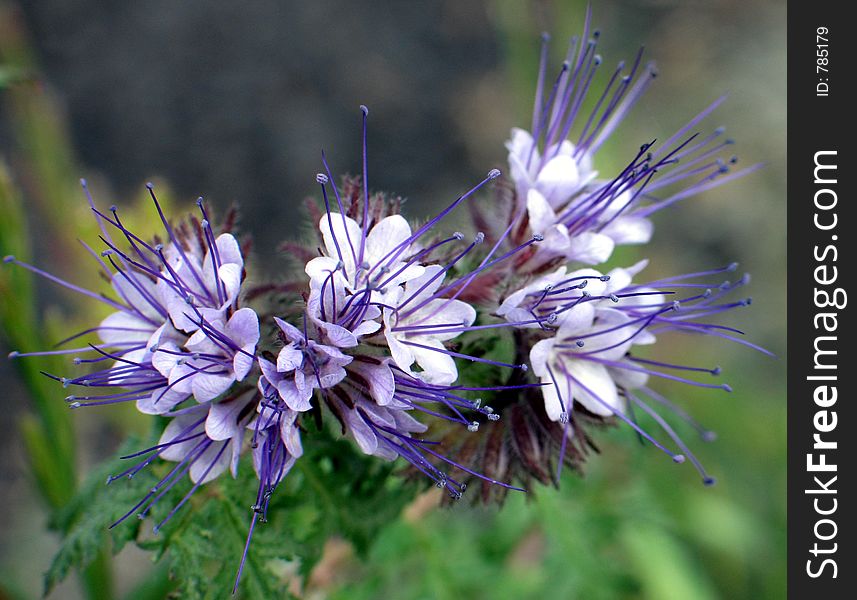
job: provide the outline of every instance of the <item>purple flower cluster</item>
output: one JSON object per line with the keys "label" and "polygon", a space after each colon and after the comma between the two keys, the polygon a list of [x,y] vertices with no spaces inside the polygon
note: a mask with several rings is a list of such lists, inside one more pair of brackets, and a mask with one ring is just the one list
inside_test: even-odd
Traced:
{"label": "purple flower cluster", "polygon": [[[689,459],[708,484],[714,481],[656,406],[696,428],[706,440],[714,436],[654,389],[653,380],[664,379],[729,391],[729,385],[695,380],[693,375],[718,375],[720,371],[651,358],[663,335],[676,332],[731,340],[765,351],[740,339],[741,332],[706,320],[751,302],[726,297],[749,280],[711,281],[735,266],[638,284],[646,260],[627,268],[604,265],[619,244],[646,244],[653,235],[652,216],[663,208],[756,168],[731,173],[722,129],[701,137],[693,130],[720,102],[713,103],[659,147],[646,142],[622,171],[605,178],[598,170],[598,152],[651,83],[656,71],[637,56],[628,68],[621,62],[600,91],[592,84],[601,61],[588,17],[582,37],[572,39],[567,57],[552,85],[546,85],[547,41],[545,37],[530,131],[514,128],[508,143],[509,178],[494,170],[432,218],[415,227],[398,212],[398,205],[369,192],[366,149],[367,108],[362,107],[363,176],[337,186],[325,155],[317,179],[324,208],[316,220],[318,243],[288,287],[302,292],[289,313],[264,319],[276,335],[261,337],[259,314],[246,301],[244,250],[229,231],[216,232],[200,198],[199,215],[174,224],[165,216],[150,184],[151,199],[163,226],[163,239],[141,237],[125,227],[115,207],[102,212],[85,192],[101,230],[102,252],[86,247],[111,285],[112,296],[95,293],[9,257],[5,259],[107,305],[113,312],[98,324],[61,342],[61,349],[38,354],[69,354],[92,371],[73,378],[51,376],[75,392],[66,399],[73,408],[133,401],[141,412],[170,419],[157,444],[135,455],[141,461],[111,479],[130,477],[159,458],[177,463],[125,516],[144,515],[188,473],[193,485],[157,528],[175,514],[197,488],[229,470],[235,477],[244,453],[250,454],[258,481],[248,542],[257,523],[266,519],[272,494],[303,454],[302,421],[309,412],[331,415],[360,452],[389,461],[404,458],[412,474],[421,474],[454,498],[462,497],[469,479],[501,494],[519,483],[557,481],[563,465],[579,467],[592,441],[584,427],[591,422],[624,423],[680,463]],[[451,213],[469,203],[474,225],[468,234],[448,228]],[[511,340],[512,354],[479,345],[487,338]],[[491,430],[484,444],[461,442],[488,423]],[[659,441],[637,418],[644,413],[670,441]],[[489,186],[497,192],[496,202],[476,199]],[[484,394],[507,415],[499,424],[500,414],[480,400]],[[88,335],[95,340],[73,349],[64,346]],[[472,364],[480,364],[478,382],[469,372]],[[439,430],[440,440],[422,436]]]}

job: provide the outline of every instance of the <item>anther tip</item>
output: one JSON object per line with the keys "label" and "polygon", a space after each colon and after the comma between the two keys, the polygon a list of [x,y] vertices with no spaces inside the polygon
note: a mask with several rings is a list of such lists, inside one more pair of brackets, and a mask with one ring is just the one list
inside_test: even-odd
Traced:
{"label": "anther tip", "polygon": [[703,441],[708,442],[712,442],[716,440],[717,438],[717,433],[713,431],[706,431],[702,433],[702,437]]}
{"label": "anther tip", "polygon": [[482,244],[483,243],[485,238],[485,234],[482,232],[478,232],[475,237],[474,239],[474,243],[478,244]]}
{"label": "anther tip", "polygon": [[197,198],[196,202],[197,206],[201,208],[203,204],[204,200],[202,196],[201,196]]}
{"label": "anther tip", "polygon": [[739,264],[738,262],[734,262],[729,264],[726,270],[729,272],[734,272],[737,268]]}
{"label": "anther tip", "polygon": [[88,187],[87,186],[87,180],[84,178],[80,178],[79,181],[80,185],[84,188]]}
{"label": "anther tip", "polygon": [[81,403],[76,401],[69,404],[69,408],[74,409],[80,408],[81,407]]}
{"label": "anther tip", "polygon": [[460,242],[463,238],[464,240],[464,234],[461,232],[455,232],[452,237],[456,240]]}
{"label": "anther tip", "polygon": [[368,116],[369,112],[369,110],[367,106],[361,104],[360,107],[360,109],[364,116]]}
{"label": "anther tip", "polygon": [[706,476],[703,480],[704,485],[709,487],[714,485],[716,484],[716,480],[714,477]]}
{"label": "anther tip", "polygon": [[593,62],[596,67],[602,63],[602,59],[601,55],[595,55],[593,59]]}
{"label": "anther tip", "polygon": [[115,213],[118,211],[118,207],[114,204],[109,207],[109,211],[113,213]]}
{"label": "anther tip", "polygon": [[529,370],[529,366],[527,364],[523,363],[519,365],[519,367],[522,371],[526,372]]}
{"label": "anther tip", "polygon": [[326,185],[329,181],[328,176],[322,173],[318,173],[317,175],[316,173],[316,182],[322,185]]}
{"label": "anther tip", "polygon": [[716,366],[715,368],[711,370],[711,374],[715,376],[720,375],[722,371],[722,370],[721,366]]}
{"label": "anther tip", "polygon": [[4,255],[3,262],[6,263],[11,263],[15,261],[15,256],[11,255],[6,255],[5,257]]}
{"label": "anther tip", "polygon": [[146,188],[151,191],[154,187],[154,184],[151,182],[147,182],[145,185]]}
{"label": "anther tip", "polygon": [[715,134],[718,135],[722,135],[724,132],[725,134],[726,129],[724,126],[718,126],[714,131]]}
{"label": "anther tip", "polygon": [[12,359],[17,358],[20,354],[20,352],[18,351],[12,351],[8,353],[7,357],[8,359]]}
{"label": "anther tip", "polygon": [[581,348],[585,346],[585,342],[582,340],[577,340],[575,343],[577,346]]}
{"label": "anther tip", "polygon": [[724,384],[720,387],[725,391],[731,393],[733,392],[733,388],[728,384]]}
{"label": "anther tip", "polygon": [[542,32],[541,35],[541,40],[546,43],[550,41],[551,37],[549,33],[547,32]]}
{"label": "anther tip", "polygon": [[497,178],[501,175],[501,171],[500,170],[495,168],[495,169],[490,170],[487,176],[488,178],[492,180]]}
{"label": "anther tip", "polygon": [[685,462],[686,458],[683,454],[677,454],[672,457],[674,462],[677,464],[681,464]]}
{"label": "anther tip", "polygon": [[540,242],[544,240],[544,235],[542,234],[534,234],[532,239],[536,242]]}

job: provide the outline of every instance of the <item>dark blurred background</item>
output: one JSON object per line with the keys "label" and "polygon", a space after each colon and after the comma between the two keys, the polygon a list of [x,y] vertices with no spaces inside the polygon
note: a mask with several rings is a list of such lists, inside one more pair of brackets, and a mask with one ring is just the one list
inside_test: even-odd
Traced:
{"label": "dark blurred background", "polygon": [[[505,168],[504,142],[511,126],[528,124],[540,31],[551,31],[558,65],[567,37],[580,29],[586,3],[578,1],[448,0],[364,3],[343,0],[230,2],[215,0],[116,2],[92,0],[48,0],[19,3],[1,0],[0,20],[3,58],[25,61],[28,71],[21,91],[0,96],[0,151],[28,208],[36,260],[61,272],[68,262],[63,249],[87,219],[75,177],[88,176],[102,205],[126,203],[139,196],[146,180],[160,182],[175,209],[190,207],[199,194],[221,209],[235,202],[241,209],[241,229],[253,232],[256,267],[272,275],[286,263],[276,250],[279,241],[302,234],[302,198],[315,193],[314,178],[324,148],[335,172],[359,171],[360,103],[369,106],[369,185],[408,197],[408,215],[419,218],[469,188],[493,167]],[[571,479],[559,494],[541,493],[536,508],[513,503],[502,513],[463,510],[437,521],[419,536],[386,539],[374,564],[346,559],[345,578],[319,587],[321,597],[425,597],[457,597],[456,578],[437,566],[450,585],[399,588],[401,573],[381,559],[385,553],[444,553],[432,544],[432,534],[470,554],[486,557],[471,571],[487,578],[478,597],[503,597],[503,577],[525,571],[538,582],[511,597],[681,597],[776,598],[784,597],[785,507],[785,5],[767,0],[626,0],[593,3],[594,22],[602,31],[601,52],[608,65],[632,56],[641,43],[659,65],[659,79],[606,149],[598,168],[620,165],[642,142],[666,137],[717,96],[728,92],[728,100],[704,126],[727,125],[743,163],[766,162],[765,169],[658,215],[655,242],[646,251],[660,273],[683,272],[738,260],[753,276],[754,308],[735,320],[782,358],[773,361],[721,343],[715,348],[677,347],[724,366],[737,393],[727,398],[693,398],[691,409],[719,430],[720,440],[702,451],[721,484],[707,491],[686,471],[677,472],[621,433],[605,436],[606,451],[583,482]],[[4,390],[0,470],[0,582],[28,597],[36,594],[57,540],[45,530],[45,510],[35,498],[16,427],[29,404],[10,364],[0,360],[0,384]],[[81,442],[80,470],[108,455],[128,426],[124,420],[88,413],[74,415]],[[574,541],[550,538],[554,520],[567,518],[544,506],[562,507],[586,525],[586,507],[613,502],[611,533],[574,529]],[[562,575],[603,556],[618,563],[619,587],[598,587],[598,573]],[[148,561],[142,553],[128,550],[120,558],[120,590],[144,576]],[[651,538],[636,538],[624,528],[641,505],[658,511]],[[662,577],[645,550],[647,539],[676,565]],[[473,536],[473,527],[496,530],[504,519],[519,525],[500,540]],[[72,311],[47,289],[40,295],[47,311]],[[535,591],[556,577],[569,584],[554,596]],[[75,598],[78,590],[72,582],[59,588],[52,597]],[[47,186],[43,173],[64,163],[52,173],[60,181]],[[50,149],[60,143],[71,150],[54,159]],[[57,234],[48,223],[58,215],[65,228]],[[38,136],[47,119],[56,137]],[[562,554],[589,551],[589,562]],[[500,557],[491,544],[506,544],[511,550]],[[630,261],[644,255],[636,250],[622,256]]]}

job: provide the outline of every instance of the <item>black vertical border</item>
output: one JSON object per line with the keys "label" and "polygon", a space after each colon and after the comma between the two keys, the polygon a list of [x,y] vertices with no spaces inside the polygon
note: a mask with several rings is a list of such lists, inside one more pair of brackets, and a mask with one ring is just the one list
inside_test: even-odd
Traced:
{"label": "black vertical border", "polygon": [[[816,290],[843,288],[846,293],[854,291],[852,240],[857,233],[857,218],[850,208],[855,202],[853,179],[857,176],[857,166],[854,161],[855,111],[852,70],[857,60],[857,24],[846,15],[852,5],[848,2],[791,0],[788,4],[788,227],[788,567],[789,598],[822,600],[857,597],[857,566],[854,549],[857,539],[854,531],[855,491],[857,487],[857,420],[852,380],[857,378],[857,363],[852,362],[852,337],[857,337],[850,308],[819,307],[816,303]],[[822,372],[814,368],[816,336],[836,336],[836,342],[824,341],[825,348],[837,350],[836,356],[824,358],[838,367]],[[828,428],[835,410],[836,428],[822,434],[823,440],[837,442],[836,450],[813,450],[817,412],[827,410],[817,423]],[[822,172],[828,177],[836,177],[836,184],[815,183],[815,158],[818,151],[836,151],[836,155],[824,155],[824,162],[834,162],[839,168]],[[816,387],[825,383],[837,387],[837,403],[824,409],[816,404],[814,397]],[[837,472],[808,472],[807,455],[825,453],[827,463],[837,465]],[[815,193],[826,187],[836,192],[836,206],[824,212],[815,206]],[[836,313],[837,332],[816,329],[818,313]],[[818,571],[826,557],[836,562],[836,578],[829,563],[819,577],[812,578],[807,570]],[[836,375],[836,382],[809,381],[806,377],[819,374]],[[814,219],[829,225],[835,212],[838,222],[837,228],[825,231],[818,228]],[[837,281],[821,286],[815,276],[831,278],[833,266],[837,269]],[[806,493],[821,488],[815,477],[837,493]],[[828,73],[817,71],[818,58],[828,58]],[[818,523],[826,518],[835,522],[836,537],[825,541],[815,534],[827,537],[835,530],[829,522]],[[828,96],[819,96],[818,83],[829,85]],[[819,27],[827,28],[826,42],[816,38]],[[827,192],[821,194],[821,204],[829,205],[833,199]],[[818,513],[815,502],[822,511],[832,509],[835,498],[836,511],[826,516]],[[823,44],[827,42],[828,56],[820,56]],[[826,271],[816,272],[821,265],[827,265]],[[823,551],[836,551],[811,553],[816,546]],[[857,295],[847,301],[857,302]]]}

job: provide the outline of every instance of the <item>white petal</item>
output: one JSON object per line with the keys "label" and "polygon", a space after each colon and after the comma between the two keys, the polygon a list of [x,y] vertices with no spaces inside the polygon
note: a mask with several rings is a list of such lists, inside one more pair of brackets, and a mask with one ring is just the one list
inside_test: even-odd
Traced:
{"label": "white petal", "polygon": [[282,399],[291,410],[298,412],[303,412],[311,409],[310,399],[312,395],[312,386],[303,386],[300,390],[293,379],[287,379],[280,382],[277,386],[278,393]]}
{"label": "white petal", "polygon": [[[474,321],[476,317],[475,309],[467,303],[457,300],[442,298],[427,301],[415,301],[419,304],[426,303],[413,313],[399,321],[395,328],[401,328],[417,326],[422,329],[394,332],[399,339],[417,341],[429,337],[437,339],[450,339],[460,335],[461,331],[445,332],[437,333],[431,326],[437,326],[439,332],[445,328],[449,329],[470,326]],[[405,315],[412,306],[408,305],[404,311]],[[422,335],[421,330],[430,332]]]}
{"label": "white petal", "polygon": [[281,424],[281,438],[287,450],[292,457],[299,458],[303,453],[300,435],[300,431],[296,424],[288,419],[282,419]]}
{"label": "white petal", "polygon": [[353,361],[350,366],[350,370],[354,371],[364,378],[368,382],[370,393],[372,398],[378,405],[385,406],[392,401],[395,390],[395,383],[392,371],[386,363],[378,365],[367,363],[360,361]]}
{"label": "white petal", "polygon": [[420,276],[414,278],[407,282],[405,286],[405,292],[402,297],[402,304],[406,301],[410,304],[409,308],[417,305],[420,301],[433,295],[436,290],[440,287],[444,280],[443,267],[439,265],[427,265]]}
{"label": "white petal", "polygon": [[240,246],[234,236],[228,233],[224,233],[217,237],[215,243],[218,253],[219,260],[221,265],[234,264],[243,267],[244,262]]}
{"label": "white petal", "polygon": [[641,244],[648,243],[651,239],[653,232],[653,225],[650,220],[642,217],[624,216],[616,219],[607,226],[601,229],[600,233],[609,237],[617,244]]}
{"label": "white petal", "polygon": [[[222,283],[226,293],[226,298],[223,305],[226,306],[233,304],[239,293],[241,284],[242,272],[242,265],[232,263],[221,265],[218,271],[219,278]],[[215,290],[213,294],[215,298],[219,297]]]}
{"label": "white petal", "polygon": [[191,377],[191,384],[194,398],[201,403],[207,402],[216,398],[226,391],[236,379],[231,375],[215,375],[200,372]]}
{"label": "white petal", "polygon": [[[555,271],[536,280],[506,297],[496,312],[501,316],[507,316],[507,319],[513,322],[521,319],[508,317],[510,311],[522,304],[526,305],[528,299],[536,299],[533,295],[543,292],[548,286],[552,286],[558,282],[566,278],[566,266],[561,266]],[[528,318],[532,318],[530,314]]]}
{"label": "white petal", "polygon": [[381,324],[379,322],[372,320],[365,320],[353,330],[353,334],[358,337],[366,335],[370,335],[376,332],[381,328]]}
{"label": "white petal", "polygon": [[385,330],[384,334],[390,350],[391,355],[397,366],[406,372],[411,373],[410,368],[414,361],[414,354],[410,347],[403,344],[399,341],[395,333],[391,332],[391,311],[385,309]]}
{"label": "white petal", "polygon": [[385,262],[389,259],[388,255],[404,242],[412,236],[410,225],[401,215],[392,215],[383,219],[373,226],[367,236],[364,252],[364,259],[373,266],[383,260]]}
{"label": "white petal", "polygon": [[188,429],[192,424],[205,414],[206,408],[200,407],[199,409],[181,415],[171,420],[167,425],[158,442],[159,446],[170,443],[176,440],[186,440],[169,445],[160,452],[160,458],[172,461],[181,461],[199,442],[198,438],[186,439],[203,430],[201,425]]}
{"label": "white petal", "polygon": [[241,308],[232,315],[225,327],[225,334],[234,341],[236,345],[241,347],[248,346],[255,347],[259,340],[260,336],[260,330],[259,319],[255,311],[249,308]]}
{"label": "white petal", "polygon": [[139,311],[146,317],[157,322],[164,318],[153,304],[160,304],[156,283],[147,277],[135,274],[127,274],[128,277],[116,274],[111,280],[111,285],[118,295],[123,301]]}
{"label": "white petal", "polygon": [[[648,374],[635,369],[630,369],[610,367],[608,370],[616,385],[629,390],[637,389],[646,385],[649,378]],[[628,363],[623,360],[622,363]],[[635,367],[636,365],[631,365]]]}
{"label": "white petal", "polygon": [[255,362],[255,357],[253,353],[255,349],[253,346],[246,346],[241,349],[242,351],[236,353],[233,359],[233,369],[236,381],[243,381],[250,372]]}
{"label": "white petal", "polygon": [[373,455],[378,448],[378,439],[372,430],[364,421],[362,417],[358,414],[356,410],[344,409],[342,415],[346,423],[348,430],[361,450],[368,455]]}
{"label": "white petal", "polygon": [[577,191],[581,188],[581,178],[577,162],[572,157],[565,155],[558,155],[549,161],[540,171],[537,177],[536,184],[537,189],[542,192],[548,202],[555,207],[567,200]]}
{"label": "white petal", "polygon": [[306,274],[310,277],[312,281],[320,285],[329,277],[332,272],[336,272],[336,268],[339,263],[338,259],[325,256],[322,256],[311,259],[307,264],[305,268]]}
{"label": "white petal", "polygon": [[556,214],[544,195],[535,189],[531,189],[527,195],[527,206],[529,222],[529,226],[532,233],[543,234],[550,228],[556,224],[557,220]]}
{"label": "white petal", "polygon": [[[584,290],[593,296],[599,296],[607,294],[608,283],[601,280],[603,273],[591,268],[585,268],[573,271],[568,274],[567,278],[587,278]],[[581,279],[575,283],[579,283],[584,280]]]}
{"label": "white petal", "polygon": [[355,271],[355,258],[359,252],[360,242],[363,234],[359,225],[352,219],[334,211],[328,214],[322,216],[319,223],[319,229],[322,233],[327,255],[336,261],[341,260],[351,280]]}
{"label": "white petal", "polygon": [[529,356],[532,369],[534,374],[538,377],[544,378],[550,376],[546,365],[551,358],[553,351],[553,347],[555,343],[555,338],[549,338],[538,341],[531,349]]}
{"label": "white petal", "polygon": [[359,342],[355,334],[344,327],[334,324],[322,322],[317,322],[319,327],[325,334],[326,340],[330,345],[341,348],[349,348],[357,346]]}
{"label": "white petal", "polygon": [[609,258],[613,251],[615,244],[611,238],[602,234],[591,232],[584,232],[570,237],[570,244],[567,255],[568,259],[580,262],[586,264],[599,264],[604,262]]}
{"label": "white petal", "polygon": [[174,368],[175,368],[182,357],[180,349],[175,343],[169,341],[160,345],[156,351],[152,355],[152,364],[159,373],[165,377],[170,377]]}
{"label": "white petal", "polygon": [[156,390],[150,395],[136,401],[136,406],[139,411],[145,414],[158,415],[168,412],[188,397],[188,394],[178,392],[171,388],[165,387]]}
{"label": "white petal", "polygon": [[286,373],[294,370],[300,367],[303,363],[303,353],[294,346],[294,344],[288,344],[281,349],[277,356],[276,370],[281,373]]}
{"label": "white petal", "polygon": [[525,161],[529,158],[532,150],[533,161],[536,162],[540,159],[537,149],[533,149],[534,141],[532,135],[527,131],[517,127],[511,129],[511,137],[505,144],[508,151],[518,157]]}
{"label": "white petal", "polygon": [[420,344],[437,350],[416,347],[412,347],[415,360],[423,370],[418,376],[425,382],[437,385],[450,385],[456,381],[458,374],[454,359],[446,352],[442,343],[434,340],[421,340]]}
{"label": "white petal", "polygon": [[192,379],[196,372],[188,364],[178,364],[170,371],[168,379],[171,389],[177,392],[184,393],[188,395],[192,394]]}
{"label": "white petal", "polygon": [[401,410],[392,411],[396,422],[396,428],[399,430],[414,433],[421,433],[427,431],[428,426],[420,422],[410,415],[408,411]]}
{"label": "white petal", "polygon": [[146,342],[154,331],[152,324],[126,312],[115,312],[104,319],[100,324],[98,330],[99,336],[104,343],[111,344],[133,342]]}
{"label": "white petal", "polygon": [[583,302],[566,311],[561,314],[561,320],[556,337],[563,340],[563,342],[575,342],[577,336],[587,333],[591,330],[596,313],[595,302]]}
{"label": "white petal", "polygon": [[197,330],[198,326],[195,321],[199,321],[193,310],[188,304],[186,298],[178,294],[178,292],[165,281],[159,280],[157,285],[162,302],[167,309],[170,318],[175,328],[189,333]]}
{"label": "white petal", "polygon": [[608,272],[610,278],[607,283],[606,294],[612,294],[617,293],[629,286],[632,282],[632,275],[627,269],[621,268],[615,268]]}
{"label": "white petal", "polygon": [[551,376],[541,378],[542,385],[541,389],[543,397],[546,413],[551,421],[559,421],[563,413],[567,412],[568,406],[565,393],[566,389],[564,385],[567,382],[560,372],[558,375],[554,369],[554,374],[557,379],[557,385],[564,386],[562,401]]}
{"label": "white petal", "polygon": [[634,338],[629,337],[639,329],[640,323],[628,324],[632,319],[624,312],[610,308],[599,308],[596,312],[596,321],[589,333],[591,335],[585,339],[585,346],[579,350],[585,352],[598,352],[598,358],[606,360],[618,360],[624,357],[634,342]]}
{"label": "white petal", "polygon": [[205,430],[208,437],[213,440],[227,440],[238,434],[243,428],[243,424],[240,424],[238,418],[242,410],[244,410],[252,396],[251,394],[247,394],[225,402],[213,403],[210,407],[208,416],[205,422]]}
{"label": "white petal", "polygon": [[568,360],[564,363],[573,380],[571,384],[573,397],[592,413],[603,416],[608,416],[618,412],[622,412],[622,405],[614,382],[605,366],[586,360]]}
{"label": "white petal", "polygon": [[227,470],[230,465],[232,455],[227,446],[230,442],[214,442],[194,461],[189,470],[189,475],[192,482],[203,484],[211,481]]}

